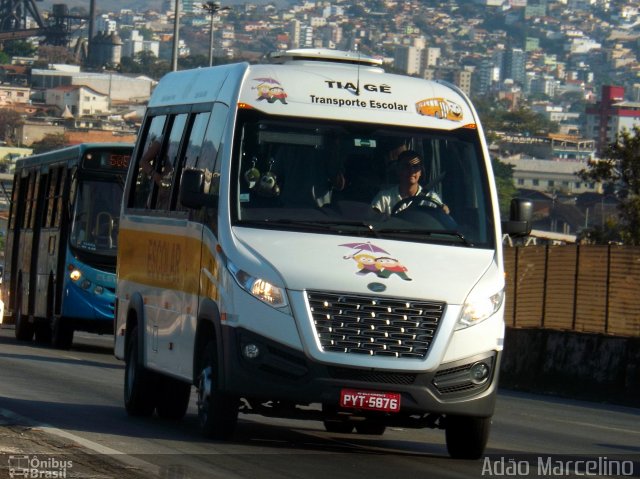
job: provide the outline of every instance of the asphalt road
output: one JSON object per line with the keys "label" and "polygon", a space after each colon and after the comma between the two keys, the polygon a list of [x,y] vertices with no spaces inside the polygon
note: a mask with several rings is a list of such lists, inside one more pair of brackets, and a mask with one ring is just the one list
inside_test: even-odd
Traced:
{"label": "asphalt road", "polygon": [[388,429],[384,436],[330,434],[317,422],[272,419],[256,416],[241,416],[236,436],[232,442],[204,441],[198,434],[193,393],[187,417],[179,422],[164,421],[157,418],[128,418],[122,402],[123,364],[112,356],[112,338],[78,333],[71,351],[60,351],[14,340],[12,327],[4,327],[0,332],[0,478],[19,457],[30,461],[38,453],[41,469],[54,470],[64,458],[72,457],[79,464],[92,458],[86,473],[78,466],[65,477],[90,477],[127,479],[135,477],[186,478],[378,478],[393,479],[434,477],[438,478],[523,477],[640,477],[640,410],[628,408],[504,391],[500,392],[486,457],[478,461],[454,461],[447,456],[443,430]]}

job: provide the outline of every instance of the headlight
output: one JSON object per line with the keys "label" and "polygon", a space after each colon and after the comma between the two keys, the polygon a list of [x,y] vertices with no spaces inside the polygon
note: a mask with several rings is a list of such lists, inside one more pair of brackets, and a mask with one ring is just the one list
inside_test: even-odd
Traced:
{"label": "headlight", "polygon": [[504,298],[504,290],[502,290],[497,293],[487,298],[474,300],[466,302],[462,309],[462,313],[458,321],[457,329],[462,329],[479,323],[485,320],[497,312],[501,306]]}
{"label": "headlight", "polygon": [[70,279],[75,282],[77,282],[81,277],[82,276],[80,271],[77,269],[72,269],[69,273]]}
{"label": "headlight", "polygon": [[287,307],[286,295],[283,289],[261,278],[257,278],[238,268],[229,260],[227,263],[229,269],[239,286],[256,298],[273,307],[278,309]]}

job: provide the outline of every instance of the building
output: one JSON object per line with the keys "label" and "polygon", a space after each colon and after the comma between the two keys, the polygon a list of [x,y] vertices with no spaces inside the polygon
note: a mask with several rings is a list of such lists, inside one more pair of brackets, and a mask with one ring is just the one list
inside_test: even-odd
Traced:
{"label": "building", "polygon": [[514,82],[522,86],[525,84],[525,70],[526,54],[521,48],[512,48],[505,51],[503,60],[502,77],[503,80],[510,79]]}
{"label": "building", "polygon": [[394,67],[408,75],[416,75],[420,73],[422,68],[422,63],[423,49],[413,46],[399,46],[395,48],[394,55]]}
{"label": "building", "polygon": [[556,161],[525,158],[519,155],[509,158],[501,158],[502,162],[513,165],[513,176],[515,186],[520,189],[527,189],[550,193],[577,194],[589,192],[602,193],[602,187],[601,183],[586,182],[577,176],[579,171],[586,168],[586,162],[572,161]]}
{"label": "building", "polygon": [[[59,86],[81,85],[89,87],[101,93],[109,95],[113,102],[142,102],[148,100],[156,81],[147,77],[130,77],[115,73],[73,72],[51,70],[33,69],[32,74],[32,88],[43,92],[47,89]],[[44,94],[40,100],[44,101]]]}
{"label": "building", "polygon": [[30,95],[31,89],[28,87],[9,85],[0,85],[0,107],[9,107],[18,104],[28,104],[30,101]]}
{"label": "building", "polygon": [[616,141],[616,137],[625,129],[630,131],[635,126],[640,126],[640,102],[624,101],[624,87],[606,85],[602,87],[600,101],[594,106],[586,109],[586,119],[585,136],[592,138],[596,141],[596,148],[601,152],[605,149],[607,145]]}
{"label": "building", "polygon": [[110,108],[110,100],[109,96],[101,93],[87,86],[72,85],[68,86],[60,86],[46,91],[46,104],[55,106],[63,113],[67,108],[74,117],[85,116],[108,113]]}

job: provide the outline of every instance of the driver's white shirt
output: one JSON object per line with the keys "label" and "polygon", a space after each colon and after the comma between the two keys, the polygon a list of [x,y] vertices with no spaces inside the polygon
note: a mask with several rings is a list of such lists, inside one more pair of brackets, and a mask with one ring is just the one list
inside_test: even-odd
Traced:
{"label": "driver's white shirt", "polygon": [[[374,198],[371,203],[372,207],[383,213],[390,215],[395,205],[403,199],[399,191],[399,185],[394,186],[380,191]],[[433,191],[430,191],[422,195],[432,200],[439,205],[443,204],[438,194]],[[422,187],[418,184],[418,190],[415,196],[421,195]],[[406,208],[407,208],[410,203],[408,202],[397,210],[401,211]],[[427,202],[432,207],[437,207],[434,204]]]}

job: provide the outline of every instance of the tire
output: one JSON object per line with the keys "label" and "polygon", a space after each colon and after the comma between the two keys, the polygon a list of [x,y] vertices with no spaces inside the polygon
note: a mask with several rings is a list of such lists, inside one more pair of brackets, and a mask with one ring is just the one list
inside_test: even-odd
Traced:
{"label": "tire", "polygon": [[68,350],[71,348],[73,341],[74,330],[69,321],[69,320],[61,317],[53,318],[52,335],[52,344],[55,348],[63,350]]}
{"label": "tire", "polygon": [[15,336],[17,340],[24,341],[30,341],[34,338],[35,327],[33,323],[29,323],[28,318],[22,314],[22,299],[21,286],[18,284],[18,293],[16,294],[16,298],[14,314],[15,330]]}
{"label": "tire", "polygon": [[219,384],[217,380],[218,358],[215,341],[211,340],[204,349],[199,363],[198,386],[198,398],[197,402],[199,423],[202,434],[207,438],[225,440],[232,438],[237,423],[239,408],[239,398],[219,392]]}
{"label": "tire", "polygon": [[361,422],[355,424],[355,428],[358,434],[369,435],[375,435],[382,436],[386,430],[386,426],[384,423],[377,421],[373,419],[366,419],[365,421]]}
{"label": "tire", "polygon": [[445,431],[447,448],[450,456],[456,459],[478,459],[482,457],[488,440],[491,423],[491,417],[451,416],[447,416],[446,419]]}
{"label": "tire", "polygon": [[179,420],[183,418],[187,410],[189,402],[191,390],[191,384],[166,376],[158,375],[158,383],[157,387],[158,393],[157,397],[156,412],[160,418],[172,420]]}
{"label": "tire", "polygon": [[156,406],[156,389],[157,379],[154,373],[146,369],[139,361],[138,329],[135,325],[130,334],[125,355],[125,368],[124,397],[125,407],[128,414],[132,416],[151,416]]}
{"label": "tire", "polygon": [[52,338],[52,332],[51,327],[49,323],[45,321],[40,323],[36,325],[35,330],[35,341],[39,344],[43,345],[47,345],[51,344]]}
{"label": "tire", "polygon": [[352,422],[344,420],[345,421],[337,420],[324,420],[323,423],[325,428],[327,432],[333,433],[348,434],[352,432],[354,428],[354,424]]}

